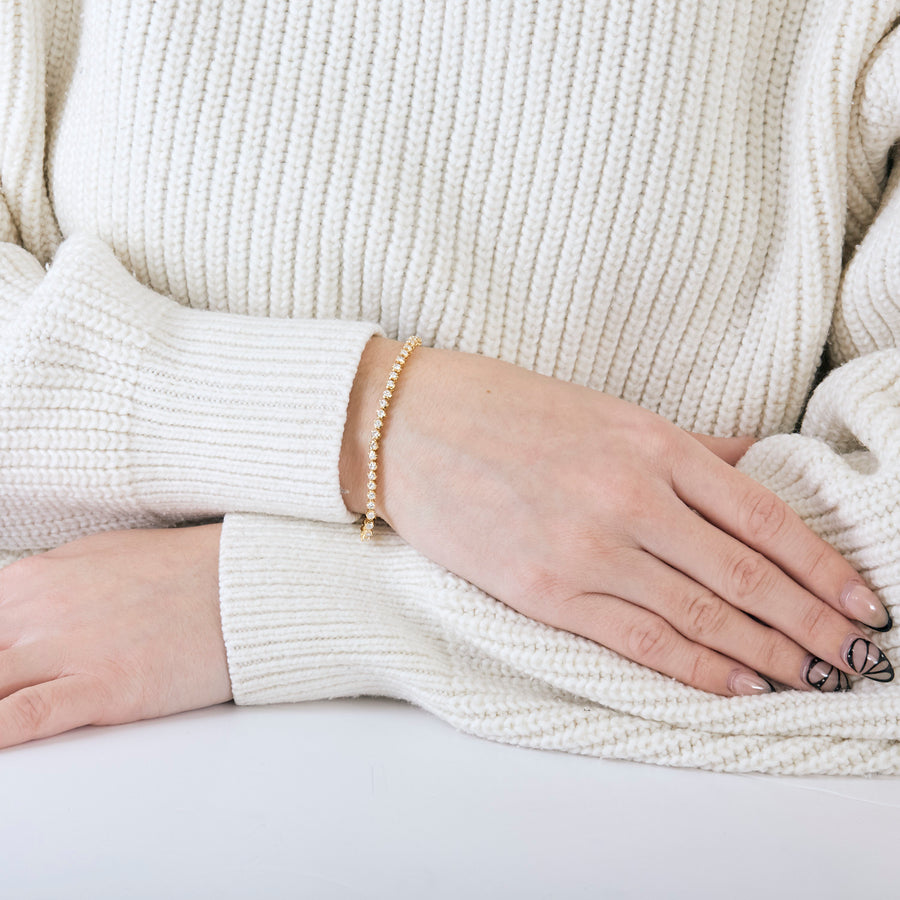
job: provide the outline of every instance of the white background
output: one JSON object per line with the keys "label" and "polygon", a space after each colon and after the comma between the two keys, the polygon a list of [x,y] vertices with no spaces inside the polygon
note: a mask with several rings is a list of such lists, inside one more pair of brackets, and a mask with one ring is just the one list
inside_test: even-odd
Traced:
{"label": "white background", "polygon": [[671,898],[900,897],[900,778],[863,779],[732,776],[619,763],[497,745],[459,733],[420,710],[387,700],[358,700],[262,708],[221,707],[157,721],[112,728],[90,728],[0,753],[0,896],[14,900],[37,898],[418,898]]}

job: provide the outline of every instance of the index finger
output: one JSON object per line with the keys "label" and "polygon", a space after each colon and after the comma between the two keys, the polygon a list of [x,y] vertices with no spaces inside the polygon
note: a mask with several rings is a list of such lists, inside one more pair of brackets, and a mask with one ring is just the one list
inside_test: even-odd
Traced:
{"label": "index finger", "polygon": [[694,443],[690,451],[672,467],[673,487],[680,499],[721,530],[762,554],[808,591],[845,615],[877,631],[887,631],[892,625],[890,614],[852,566],[830,545],[813,532],[785,502],[748,476],[726,464]]}
{"label": "index finger", "polygon": [[75,675],[65,676],[23,688],[0,700],[0,749],[30,741],[59,734],[95,722],[97,717],[96,704],[86,679]]}

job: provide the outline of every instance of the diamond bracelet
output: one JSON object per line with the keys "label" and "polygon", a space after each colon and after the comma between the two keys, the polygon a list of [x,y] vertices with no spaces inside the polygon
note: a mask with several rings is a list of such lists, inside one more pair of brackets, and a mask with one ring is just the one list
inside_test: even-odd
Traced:
{"label": "diamond bracelet", "polygon": [[408,338],[394,362],[374,420],[370,439],[368,460],[367,500],[365,518],[361,527],[360,534],[362,542],[371,539],[376,515],[376,501],[378,458],[378,450],[387,411],[400,374],[409,356],[415,348],[421,345],[421,339],[415,335]]}

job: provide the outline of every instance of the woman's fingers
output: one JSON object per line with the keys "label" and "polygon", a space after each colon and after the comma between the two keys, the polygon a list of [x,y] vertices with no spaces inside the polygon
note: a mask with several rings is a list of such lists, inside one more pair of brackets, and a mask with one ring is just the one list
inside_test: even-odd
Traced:
{"label": "woman's fingers", "polygon": [[100,689],[96,680],[81,676],[63,674],[60,654],[45,641],[16,645],[0,653],[0,748],[6,747],[53,735],[97,721],[100,709]]}
{"label": "woman's fingers", "polygon": [[26,688],[62,676],[60,656],[42,642],[25,645],[17,645],[0,652],[0,699]]}
{"label": "woman's fingers", "polygon": [[86,724],[108,724],[153,717],[223,702],[232,696],[218,610],[218,544],[221,525],[188,528],[105,533],[85,538],[50,553],[34,556],[0,570],[0,648],[0,706],[0,746],[4,747],[55,734]]}
{"label": "woman's fingers", "polygon": [[661,616],[619,598],[607,595],[584,594],[567,601],[559,626],[595,641],[631,660],[699,689],[724,696],[753,695],[772,692],[772,686],[746,666],[701,644],[690,641]]}
{"label": "woman's fingers", "polygon": [[[620,583],[621,597],[666,619],[685,637],[694,643],[709,647],[727,657],[738,661],[768,679],[793,688],[809,690],[815,686],[806,678],[810,655],[808,651],[779,631],[751,618],[708,588],[647,553],[632,550],[622,569],[624,576]],[[833,666],[824,663],[813,675],[817,681],[825,674],[826,684],[819,689],[838,689],[845,685],[836,677],[830,678]]]}
{"label": "woman's fingers", "polygon": [[807,685],[821,689],[842,689],[847,685],[837,672],[863,675],[877,681],[890,681],[893,677],[893,670],[883,653],[859,633],[858,627],[795,581],[765,556],[682,507],[683,512],[678,526],[648,535],[644,545],[652,554],[720,597],[733,607],[755,617],[790,638],[807,651],[798,674],[784,682],[796,685],[798,675]]}
{"label": "woman's fingers", "polygon": [[80,676],[67,676],[24,688],[0,700],[0,749],[36,739],[52,736],[97,721],[96,699],[87,678]]}
{"label": "woman's fingers", "polygon": [[[391,445],[379,460],[384,510],[393,529],[421,553],[524,614],[583,635],[683,681],[725,695],[752,683],[755,670],[794,687],[842,687],[851,671],[886,679],[890,677],[886,661],[861,635],[849,615],[876,627],[888,624],[882,608],[871,605],[854,570],[776,498],[732,467],[754,439],[690,436],[662,418],[614,397],[549,379],[494,360],[437,350],[423,350],[398,405],[392,405]],[[639,581],[625,590],[626,575],[618,564],[621,553],[644,550],[685,578],[665,588]],[[721,621],[718,635],[708,621],[711,613]],[[434,391],[441,388],[442,404],[436,413]]]}
{"label": "woman's fingers", "polygon": [[[848,617],[877,630],[887,630],[892,624],[887,610],[865,585],[859,575],[839,553],[810,530],[790,507],[774,494],[740,472],[709,458],[708,454],[690,454],[673,472],[673,483],[677,494],[688,506],[696,510],[711,523],[770,560],[808,591]],[[754,565],[737,559],[734,564],[748,576],[753,577]]]}
{"label": "woman's fingers", "polygon": [[689,432],[687,433],[706,449],[713,453],[730,466],[735,466],[757,439],[749,436],[725,437],[715,437]]}

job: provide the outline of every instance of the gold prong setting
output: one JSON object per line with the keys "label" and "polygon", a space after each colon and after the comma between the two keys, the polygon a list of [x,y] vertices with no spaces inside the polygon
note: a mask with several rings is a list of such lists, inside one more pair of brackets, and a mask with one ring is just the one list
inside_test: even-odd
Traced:
{"label": "gold prong setting", "polygon": [[420,338],[414,335],[407,339],[393,364],[374,419],[369,443],[366,511],[360,531],[361,541],[367,541],[371,539],[377,514],[378,453],[384,424],[386,420],[387,411],[401,372],[409,356],[422,342]]}

